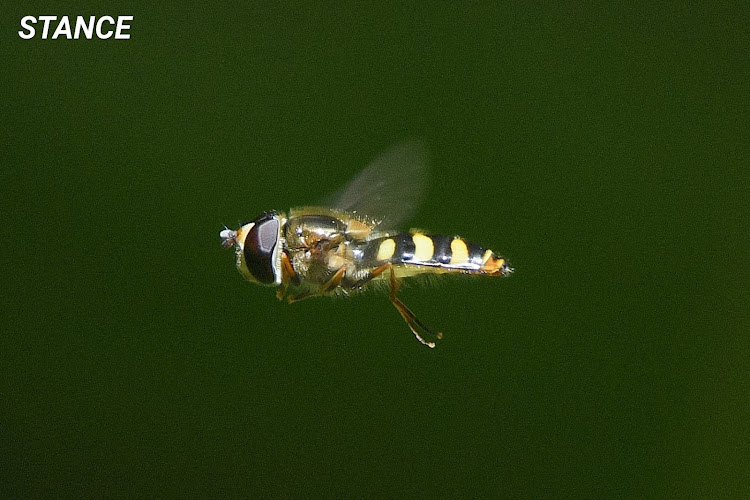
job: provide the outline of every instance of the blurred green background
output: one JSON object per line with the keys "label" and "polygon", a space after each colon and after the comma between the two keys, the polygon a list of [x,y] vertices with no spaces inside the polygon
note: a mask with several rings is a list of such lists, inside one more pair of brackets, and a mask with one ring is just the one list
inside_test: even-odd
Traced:
{"label": "blurred green background", "polygon": [[[239,494],[256,497],[360,496],[643,497],[746,497],[750,492],[749,187],[749,10],[725,7],[615,7],[512,3],[451,6],[446,3],[262,6],[254,4],[170,6],[96,3],[2,8],[2,122],[0,196],[2,223],[0,493],[4,497],[72,496],[198,496]],[[432,185],[411,225],[468,238],[506,255],[517,269],[509,280],[445,280],[435,288],[406,287],[401,297],[426,322],[446,334],[434,351],[419,345],[384,295],[283,304],[271,290],[246,284],[219,243],[218,230],[264,211],[311,203],[343,185],[384,148],[410,137],[422,137],[432,152]],[[40,15],[133,15],[130,40],[23,40],[17,35],[21,16]]]}

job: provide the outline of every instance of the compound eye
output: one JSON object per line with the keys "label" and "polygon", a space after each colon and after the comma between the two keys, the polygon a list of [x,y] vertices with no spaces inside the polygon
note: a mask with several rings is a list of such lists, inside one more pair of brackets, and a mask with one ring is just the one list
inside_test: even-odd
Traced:
{"label": "compound eye", "polygon": [[278,242],[279,232],[279,222],[272,214],[264,215],[255,220],[255,224],[250,230],[244,242],[244,254],[246,266],[251,274],[261,283],[266,284],[272,284],[275,280],[275,276],[274,269],[275,265],[274,258],[275,249]]}

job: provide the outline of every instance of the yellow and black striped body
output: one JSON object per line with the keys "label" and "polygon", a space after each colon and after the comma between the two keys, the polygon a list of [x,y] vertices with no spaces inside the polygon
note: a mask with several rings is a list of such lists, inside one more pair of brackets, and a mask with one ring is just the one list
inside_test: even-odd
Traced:
{"label": "yellow and black striped body", "polygon": [[292,209],[288,219],[280,214],[285,219],[281,230],[284,254],[289,262],[295,278],[283,283],[284,295],[293,300],[310,296],[341,293],[348,294],[367,287],[370,281],[385,277],[380,275],[383,264],[391,264],[396,278],[406,278],[425,273],[457,273],[492,276],[505,276],[512,271],[505,259],[482,247],[459,238],[440,235],[430,235],[414,231],[410,233],[393,233],[379,229],[376,224],[362,220],[345,212],[316,208]]}
{"label": "yellow and black striped body", "polygon": [[361,263],[365,266],[377,267],[388,261],[394,264],[397,277],[406,277],[421,273],[456,273],[490,275],[506,275],[511,271],[504,259],[496,255],[490,250],[457,237],[424,234],[420,232],[411,232],[373,239],[361,245]]}

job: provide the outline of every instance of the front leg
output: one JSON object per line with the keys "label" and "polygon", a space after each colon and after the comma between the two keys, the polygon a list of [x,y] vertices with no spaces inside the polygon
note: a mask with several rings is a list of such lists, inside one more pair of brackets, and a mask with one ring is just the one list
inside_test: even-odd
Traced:
{"label": "front leg", "polygon": [[288,255],[285,250],[281,256],[281,264],[282,284],[277,290],[276,294],[278,299],[281,300],[285,297],[289,284],[299,285],[300,281],[299,277],[293,267]]}

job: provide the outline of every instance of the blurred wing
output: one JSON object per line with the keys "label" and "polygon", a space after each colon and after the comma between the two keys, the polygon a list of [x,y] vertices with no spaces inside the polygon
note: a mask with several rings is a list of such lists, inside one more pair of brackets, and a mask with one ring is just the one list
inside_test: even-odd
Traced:
{"label": "blurred wing", "polygon": [[410,141],[395,145],[376,158],[342,190],[328,200],[327,206],[370,218],[395,229],[399,223],[409,218],[423,200],[427,184],[428,157],[427,150],[421,141]]}

